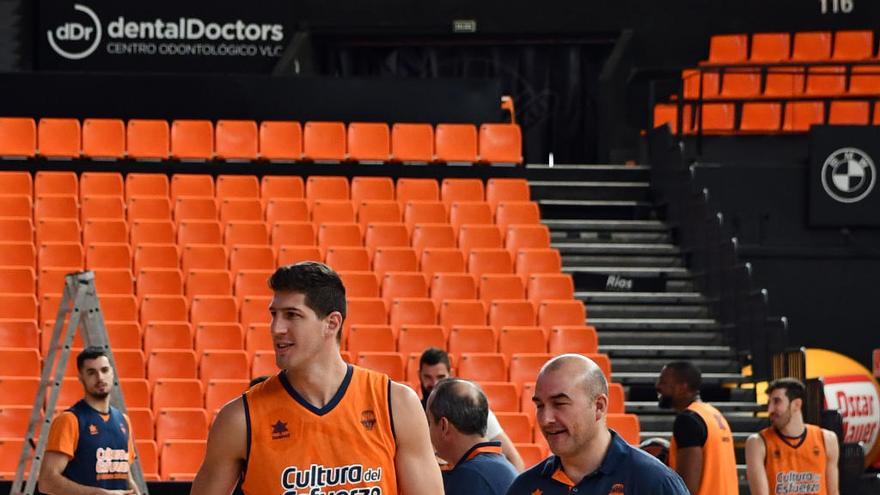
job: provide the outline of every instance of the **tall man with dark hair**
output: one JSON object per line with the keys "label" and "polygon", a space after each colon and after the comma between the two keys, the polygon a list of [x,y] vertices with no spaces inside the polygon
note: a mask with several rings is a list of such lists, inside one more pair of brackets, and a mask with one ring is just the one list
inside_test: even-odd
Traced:
{"label": "tall man with dark hair", "polygon": [[651,455],[626,443],[618,434],[608,428],[606,419],[609,403],[607,381],[600,367],[587,357],[576,354],[565,354],[553,358],[544,365],[538,375],[533,400],[536,407],[536,420],[554,455],[521,474],[508,491],[508,495],[620,495],[627,494],[650,495],[687,495],[687,489],[679,476]]}
{"label": "tall man with dark hair", "polygon": [[802,411],[806,398],[806,388],[802,382],[793,378],[783,378],[771,382],[767,389],[770,426],[749,437],[746,443],[747,474],[751,495],[785,494],[790,495],[839,495],[837,462],[839,453],[838,439],[834,433],[814,425],[805,424]]}
{"label": "tall man with dark hair", "polygon": [[[451,368],[449,356],[445,351],[432,347],[425,350],[420,357],[419,370],[419,377],[423,408],[427,406],[427,401],[434,387],[438,382],[451,376]],[[486,435],[488,439],[500,442],[502,451],[507,458],[517,471],[522,471],[525,465],[516,447],[504,431],[494,413],[489,409],[488,414]],[[443,459],[447,461],[453,461],[450,459]]]}
{"label": "tall man with dark hair", "polygon": [[77,357],[78,378],[83,386],[85,394],[81,400],[52,420],[46,450],[39,477],[39,490],[46,494],[83,495],[136,494],[138,490],[130,474],[130,467],[135,455],[129,418],[110,405],[110,394],[114,381],[114,371],[104,350],[100,348],[90,347],[79,353]]}
{"label": "tall man with dark hair", "polygon": [[442,491],[441,475],[433,454],[426,420],[416,394],[406,386],[393,382],[384,374],[346,364],[340,353],[340,335],[346,312],[345,289],[339,276],[327,266],[317,262],[304,262],[279,268],[268,281],[274,295],[269,310],[272,316],[271,329],[277,364],[282,371],[249,389],[239,398],[227,404],[219,413],[210,432],[205,460],[194,481],[191,493],[197,495],[229,494],[240,477],[244,494],[376,493],[441,495]]}
{"label": "tall man with dark hair", "polygon": [[716,408],[700,400],[701,372],[695,365],[686,361],[676,361],[668,363],[662,370],[656,386],[660,408],[672,408],[678,413],[675,419],[669,453],[669,465],[681,476],[692,495],[738,495],[738,480],[732,432],[726,419]]}
{"label": "tall man with dark hair", "polygon": [[426,410],[432,442],[438,455],[456,463],[443,473],[445,495],[504,495],[518,473],[503,455],[500,442],[486,439],[486,421],[488,413],[488,402],[480,388],[469,381],[453,378],[447,378],[437,383],[429,397]]}

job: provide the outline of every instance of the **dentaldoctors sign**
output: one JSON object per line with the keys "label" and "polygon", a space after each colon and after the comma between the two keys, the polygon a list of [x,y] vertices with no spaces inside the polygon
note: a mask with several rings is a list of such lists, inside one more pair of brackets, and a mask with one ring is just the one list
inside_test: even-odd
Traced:
{"label": "dentaldoctors sign", "polygon": [[288,43],[293,31],[292,2],[280,0],[261,0],[252,2],[188,0],[184,1],[156,0],[41,0],[39,12],[38,47],[38,68],[42,70],[111,70],[134,71],[207,72],[267,72],[272,69]]}

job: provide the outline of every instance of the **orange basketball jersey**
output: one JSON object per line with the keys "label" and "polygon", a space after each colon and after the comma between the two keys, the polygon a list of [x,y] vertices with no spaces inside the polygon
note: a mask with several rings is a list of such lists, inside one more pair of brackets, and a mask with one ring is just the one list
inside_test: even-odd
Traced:
{"label": "orange basketball jersey", "polygon": [[244,402],[248,423],[248,455],[242,487],[245,494],[254,495],[276,494],[293,495],[320,494],[375,495],[394,495],[398,492],[394,460],[396,451],[390,404],[390,380],[386,375],[349,365],[347,374],[335,396],[325,407],[318,409],[307,402],[293,389],[283,371],[246,392]]}
{"label": "orange basketball jersey", "polygon": [[[695,401],[687,408],[700,416],[707,428],[707,436],[703,448],[703,460],[701,482],[697,495],[737,495],[739,491],[738,486],[738,478],[732,433],[728,423],[721,413],[715,408],[707,403]],[[672,469],[676,470],[676,456],[678,448],[674,436],[670,444],[669,459],[669,464]]]}
{"label": "orange basketball jersey", "polygon": [[826,495],[827,489],[825,476],[827,459],[823,432],[819,426],[806,424],[806,435],[801,439],[784,438],[775,428],[769,427],[760,431],[766,450],[764,462],[768,481],[769,493],[774,494],[797,495],[815,494]]}

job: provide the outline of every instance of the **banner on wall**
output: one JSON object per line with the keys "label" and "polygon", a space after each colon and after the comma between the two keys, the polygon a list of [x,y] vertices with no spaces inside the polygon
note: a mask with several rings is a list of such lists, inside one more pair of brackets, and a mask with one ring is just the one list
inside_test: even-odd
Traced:
{"label": "banner on wall", "polygon": [[274,67],[293,35],[292,2],[277,0],[262,0],[258,2],[153,0],[146,2],[111,0],[41,0],[39,6],[37,48],[37,67],[41,70],[87,70],[195,72],[268,72]]}
{"label": "banner on wall", "polygon": [[880,187],[877,175],[880,162],[880,128],[869,126],[814,126],[810,133],[809,221],[811,226],[822,227],[880,227]]}

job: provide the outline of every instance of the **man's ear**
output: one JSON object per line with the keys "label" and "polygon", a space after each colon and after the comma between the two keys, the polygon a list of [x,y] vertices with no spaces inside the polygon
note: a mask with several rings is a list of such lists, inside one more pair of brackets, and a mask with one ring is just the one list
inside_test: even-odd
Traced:
{"label": "man's ear", "polygon": [[802,398],[796,398],[790,402],[792,408],[797,410],[802,412],[803,408],[804,402]]}
{"label": "man's ear", "polygon": [[438,423],[442,436],[447,436],[450,432],[452,426],[449,421],[446,417],[441,417]]}
{"label": "man's ear", "polygon": [[596,420],[608,414],[609,400],[607,394],[599,394],[596,398]]}
{"label": "man's ear", "polygon": [[325,326],[326,332],[329,337],[335,338],[337,332],[341,331],[343,320],[341,313],[337,311],[333,311],[325,317]]}

